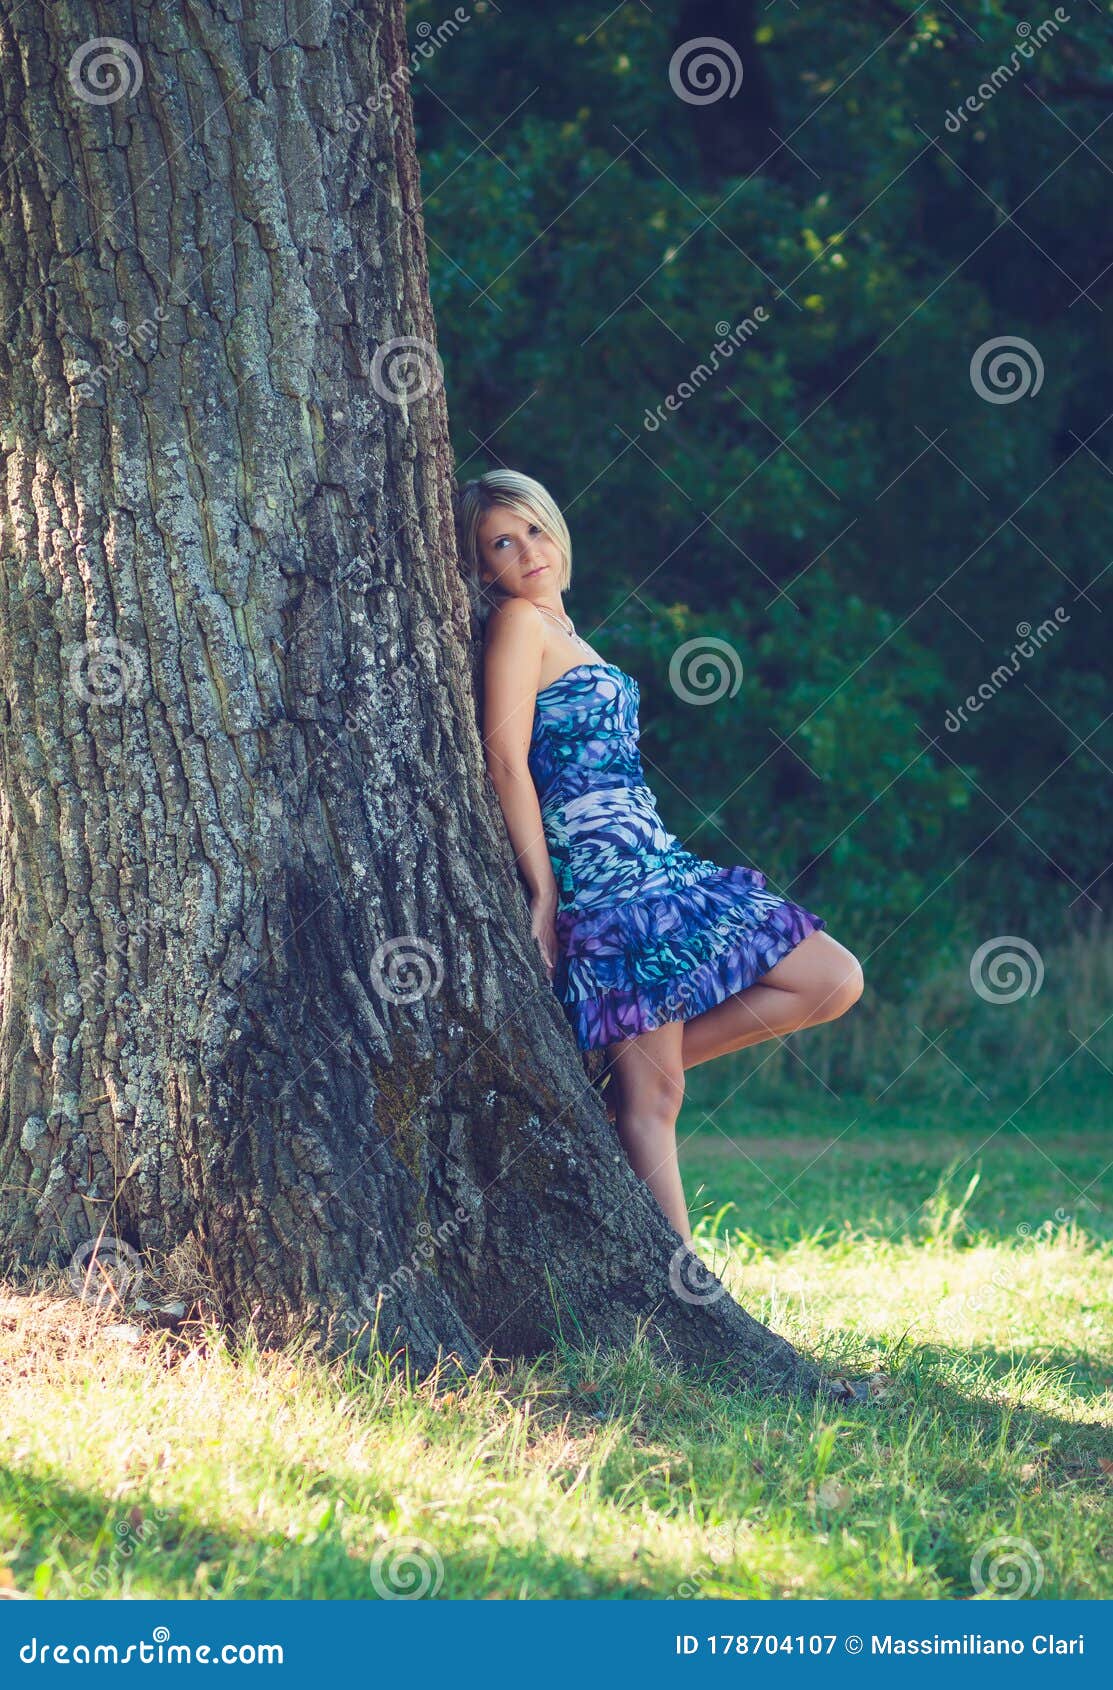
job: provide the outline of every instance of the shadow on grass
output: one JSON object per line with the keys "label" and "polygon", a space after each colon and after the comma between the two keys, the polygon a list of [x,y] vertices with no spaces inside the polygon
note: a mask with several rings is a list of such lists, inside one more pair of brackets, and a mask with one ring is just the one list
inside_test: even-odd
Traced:
{"label": "shadow on grass", "polygon": [[[1083,1404],[1107,1398],[1113,1386],[1113,1363],[1109,1358],[1075,1349],[1057,1349],[1040,1343],[1027,1350],[1011,1350],[978,1342],[967,1347],[947,1346],[932,1342],[922,1346],[921,1351],[925,1356],[947,1357],[955,1366],[976,1367],[987,1363],[996,1377],[1007,1378],[1014,1368],[1033,1368],[1061,1374],[1065,1388]],[[1096,1454],[1109,1456],[1109,1426],[1099,1422],[1064,1422],[1075,1433],[1092,1430],[1104,1434],[1104,1442]],[[1034,1412],[1025,1406],[1017,1412],[1028,1415]]]}
{"label": "shadow on grass", "polygon": [[[564,1598],[646,1598],[669,1592],[634,1566],[628,1579],[589,1570],[581,1558],[552,1553],[538,1542],[525,1549],[501,1547],[494,1553],[438,1552],[433,1527],[386,1537],[378,1553],[351,1549],[341,1535],[341,1522],[363,1513],[351,1499],[359,1487],[348,1474],[319,1474],[316,1495],[322,1506],[331,1501],[330,1518],[313,1528],[304,1512],[300,1522],[313,1542],[295,1542],[278,1533],[231,1532],[204,1522],[188,1509],[164,1506],[140,1488],[117,1500],[64,1484],[55,1477],[0,1465],[0,1507],[10,1514],[6,1534],[21,1540],[6,1556],[18,1590],[31,1594],[36,1568],[46,1561],[55,1569],[44,1596],[62,1599],[137,1597],[262,1599],[269,1598],[383,1600],[395,1593],[413,1599],[419,1590],[428,1598],[493,1596],[514,1599],[523,1588],[528,1595]],[[13,1530],[12,1512],[23,1510],[24,1522]],[[341,1498],[348,1504],[341,1516],[334,1507]],[[377,1588],[376,1578],[385,1583],[387,1597]],[[287,1470],[301,1480],[303,1469]]]}
{"label": "shadow on grass", "polygon": [[[953,1348],[934,1341],[904,1348],[883,1397],[857,1402],[823,1402],[823,1423],[881,1429],[901,1421],[910,1411],[933,1412],[958,1433],[967,1428],[989,1434],[994,1445],[1025,1452],[1053,1442],[1066,1462],[1092,1461],[1095,1484],[1101,1494],[1109,1496],[1109,1481],[1097,1464],[1109,1455],[1110,1423],[1106,1420],[1075,1420],[1020,1400],[1019,1396],[988,1397],[978,1393],[975,1376],[986,1364],[1004,1380],[1016,1370],[1039,1377],[1062,1368],[1065,1387],[1078,1397],[1080,1406],[1110,1393],[1109,1362],[1078,1352],[1040,1352],[1038,1358],[1008,1352],[985,1344]],[[829,1330],[822,1349],[803,1351],[825,1374],[858,1377],[860,1369],[846,1360],[860,1355],[862,1334]],[[723,1376],[708,1380],[708,1389],[716,1390],[756,1424],[767,1418],[775,1399],[757,1396],[747,1387],[734,1394]],[[972,1376],[968,1387],[954,1376],[965,1372]]]}
{"label": "shadow on grass", "polygon": [[[954,1377],[986,1362],[1007,1369],[1008,1355],[983,1345],[969,1351],[928,1344],[904,1352],[891,1393],[875,1403],[823,1406],[820,1425],[878,1434],[884,1446],[904,1442],[909,1416],[925,1416],[921,1461],[915,1431],[907,1463],[915,1494],[873,1467],[874,1492],[846,1517],[830,1517],[807,1500],[815,1431],[811,1407],[802,1401],[795,1414],[780,1400],[711,1383],[711,1414],[657,1412],[642,1399],[637,1427],[622,1459],[607,1463],[597,1485],[597,1505],[615,1509],[621,1523],[632,1474],[653,1440],[683,1441],[691,1451],[691,1503],[696,1512],[734,1518],[771,1516],[771,1539],[754,1545],[780,1571],[710,1569],[702,1595],[780,1596],[783,1568],[812,1563],[805,1594],[971,1596],[970,1560],[986,1537],[985,1516],[998,1515],[1002,1532],[1015,1531],[1018,1505],[1027,1512],[1022,1529],[1041,1553],[1052,1527],[1040,1514],[1066,1498],[1092,1505],[1109,1494],[1098,1460],[1108,1450],[1108,1428],[1096,1421],[1077,1422],[1008,1397],[986,1398]],[[641,1562],[632,1554],[629,1572],[591,1566],[589,1529],[586,1552],[556,1553],[539,1537],[526,1545],[440,1550],[436,1523],[419,1522],[414,1535],[401,1531],[371,1549],[357,1539],[392,1524],[396,1498],[373,1475],[280,1461],[268,1472],[267,1489],[291,1497],[287,1531],[234,1531],[200,1517],[194,1508],[161,1505],[141,1485],[115,1499],[68,1485],[49,1473],[0,1466],[0,1507],[7,1516],[8,1558],[17,1588],[29,1591],[42,1562],[55,1569],[42,1594],[57,1598],[136,1596],[382,1600],[381,1584],[404,1594],[423,1587],[429,1598],[650,1599],[679,1595],[695,1569],[664,1553]],[[1013,1450],[1038,1468],[1032,1489],[993,1469],[981,1451]],[[771,1426],[785,1427],[781,1453],[764,1467],[750,1463],[747,1437]],[[828,1572],[824,1565],[844,1525],[855,1534],[854,1565],[872,1543],[880,1563],[870,1572],[856,1574],[840,1548]],[[1096,1595],[1096,1588],[1071,1588],[1071,1569],[1041,1568],[1042,1596]],[[832,1330],[826,1356],[852,1353],[861,1336]],[[660,1505],[671,1518],[686,1486],[673,1481]],[[1041,1366],[1090,1364],[1092,1357],[1044,1357]],[[592,1417],[576,1412],[569,1429],[588,1431]],[[893,1559],[891,1515],[899,1521],[899,1554]],[[617,1389],[611,1405],[617,1416],[629,1410]],[[728,1430],[720,1437],[713,1428],[720,1413]],[[863,1445],[856,1460],[868,1462],[871,1445]]]}

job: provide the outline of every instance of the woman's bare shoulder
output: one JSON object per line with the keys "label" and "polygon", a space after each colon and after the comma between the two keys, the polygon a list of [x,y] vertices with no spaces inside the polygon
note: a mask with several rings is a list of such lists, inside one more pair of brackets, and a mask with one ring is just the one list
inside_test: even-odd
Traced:
{"label": "woman's bare shoulder", "polygon": [[498,625],[543,627],[542,615],[536,606],[527,599],[514,596],[506,596],[498,605],[493,608],[488,619],[488,628]]}
{"label": "woman's bare shoulder", "polygon": [[543,647],[545,630],[541,614],[534,605],[525,599],[509,597],[489,613],[484,640],[488,651],[496,649],[500,652],[520,652],[524,655],[539,653]]}

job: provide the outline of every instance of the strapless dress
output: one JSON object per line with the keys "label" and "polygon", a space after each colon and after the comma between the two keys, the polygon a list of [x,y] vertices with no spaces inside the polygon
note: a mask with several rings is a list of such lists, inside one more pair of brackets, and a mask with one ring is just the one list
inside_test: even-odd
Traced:
{"label": "strapless dress", "polygon": [[613,663],[588,662],[575,665],[538,693],[528,757],[558,892],[556,927],[558,957],[552,983],[582,1049],[601,1047],[698,1014],[754,983],[808,934],[825,926],[823,918],[769,890],[763,873],[744,866],[722,867],[689,851],[665,828],[646,782],[639,751],[638,682]]}

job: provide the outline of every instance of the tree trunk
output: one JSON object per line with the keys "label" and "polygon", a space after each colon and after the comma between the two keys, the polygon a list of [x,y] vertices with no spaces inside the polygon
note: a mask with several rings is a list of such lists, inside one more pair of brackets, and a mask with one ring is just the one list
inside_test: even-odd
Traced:
{"label": "tree trunk", "polygon": [[453,541],[450,444],[429,297],[400,0],[340,7],[258,0],[249,14],[204,0],[113,8],[122,41],[104,42],[94,6],[40,7],[6,0],[0,45],[5,128],[0,191],[4,483],[0,500],[0,1089],[1,1242],[13,1263],[35,1266],[80,1253],[101,1231],[157,1256],[187,1241],[206,1266],[217,1316],[281,1342],[302,1328],[329,1353],[403,1352],[421,1373],[443,1356],[536,1355],[562,1330],[622,1346],[642,1316],[658,1353],[781,1390],[830,1389],[812,1365],[699,1274],[608,1127],[540,962],[476,728],[477,642]]}

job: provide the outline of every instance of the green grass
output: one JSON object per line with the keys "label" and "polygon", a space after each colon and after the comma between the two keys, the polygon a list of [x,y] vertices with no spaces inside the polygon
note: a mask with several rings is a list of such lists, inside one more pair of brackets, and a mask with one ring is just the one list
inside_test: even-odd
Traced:
{"label": "green grass", "polygon": [[1109,1222],[1104,1210],[1108,1098],[1049,1086],[1005,1127],[1006,1107],[823,1101],[773,1111],[748,1106],[744,1087],[710,1120],[696,1092],[681,1121],[681,1160],[699,1248],[749,1310],[839,1373],[878,1375],[868,1405],[803,1407],[695,1383],[655,1365],[639,1343],[609,1359],[563,1347],[540,1365],[490,1368],[470,1383],[448,1374],[420,1389],[382,1366],[360,1369],[249,1348],[234,1357],[214,1331],[145,1332],[137,1343],[111,1334],[112,1318],[57,1292],[6,1287],[0,1301],[0,1386],[5,1402],[6,1463],[0,1470],[0,1579],[39,1595],[368,1598],[415,1584],[442,1598],[884,1597],[1107,1596],[1113,1583],[1109,1504],[1113,1367]]}

